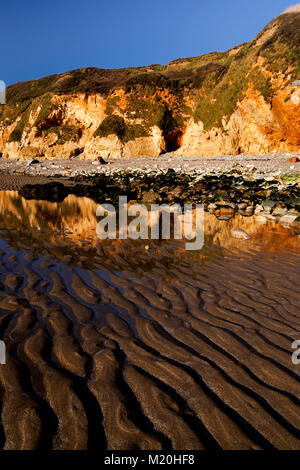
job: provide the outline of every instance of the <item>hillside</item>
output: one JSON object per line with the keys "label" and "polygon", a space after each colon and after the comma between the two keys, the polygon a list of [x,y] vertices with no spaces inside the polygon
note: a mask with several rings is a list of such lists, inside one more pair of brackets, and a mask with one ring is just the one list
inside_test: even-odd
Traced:
{"label": "hillside", "polygon": [[178,155],[203,155],[207,156],[246,153],[263,153],[300,150],[300,98],[300,88],[292,88],[293,81],[300,78],[300,11],[283,14],[271,21],[254,40],[225,52],[216,52],[201,56],[175,60],[164,66],[154,65],[145,67],[109,70],[93,68],[86,68],[27,82],[17,83],[7,89],[7,104],[0,107],[0,151],[4,157],[67,157],[79,155],[83,158],[140,156],[144,155],[157,156],[165,152],[174,152]]}

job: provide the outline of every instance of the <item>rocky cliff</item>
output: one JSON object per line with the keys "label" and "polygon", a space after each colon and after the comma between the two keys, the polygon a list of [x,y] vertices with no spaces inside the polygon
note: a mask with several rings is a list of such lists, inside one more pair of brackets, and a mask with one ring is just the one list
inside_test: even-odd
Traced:
{"label": "rocky cliff", "polygon": [[18,83],[7,89],[7,105],[0,105],[0,151],[4,157],[67,157],[94,158],[100,155],[107,159],[134,156],[157,156],[166,152],[173,152],[177,155],[202,155],[206,156],[245,153],[266,153],[300,150],[300,87],[293,87],[293,83],[300,78],[300,11],[296,10],[281,15],[270,22],[254,40],[225,52],[208,54],[203,56],[176,60],[164,66],[154,65],[147,67],[109,70],[92,68],[87,68],[28,82]]}

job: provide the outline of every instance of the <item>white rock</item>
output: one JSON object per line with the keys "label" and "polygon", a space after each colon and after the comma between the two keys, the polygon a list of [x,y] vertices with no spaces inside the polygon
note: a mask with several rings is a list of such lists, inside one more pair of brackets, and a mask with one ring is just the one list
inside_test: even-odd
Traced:
{"label": "white rock", "polygon": [[261,215],[257,215],[255,220],[256,220],[257,223],[263,225],[267,223],[267,218],[265,216]]}
{"label": "white rock", "polygon": [[259,213],[264,211],[264,209],[262,205],[258,205],[255,209],[255,214],[259,214]]}
{"label": "white rock", "polygon": [[248,233],[243,230],[239,228],[233,228],[231,231],[231,233],[232,237],[241,240],[245,240],[250,239],[250,237]]}
{"label": "white rock", "polygon": [[279,220],[280,224],[284,226],[288,226],[290,225],[297,219],[298,215],[293,213],[288,212],[286,215],[282,216]]}
{"label": "white rock", "polygon": [[288,213],[287,209],[278,207],[274,209],[272,213],[273,216],[282,216],[286,215],[287,211]]}

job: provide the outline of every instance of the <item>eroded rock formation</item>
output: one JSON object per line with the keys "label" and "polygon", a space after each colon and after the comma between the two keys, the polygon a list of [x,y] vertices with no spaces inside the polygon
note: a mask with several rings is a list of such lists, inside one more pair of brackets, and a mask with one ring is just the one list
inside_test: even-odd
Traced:
{"label": "eroded rock formation", "polygon": [[293,87],[293,83],[300,77],[300,11],[294,11],[275,18],[253,41],[223,53],[214,53],[199,57],[176,60],[165,66],[154,65],[135,69],[108,70],[89,68],[74,71],[12,86],[7,89],[7,104],[0,107],[0,151],[4,157],[17,157],[26,158],[45,157],[50,158],[79,156],[84,159],[93,159],[100,155],[106,158],[124,158],[132,156],[157,156],[166,152],[174,152],[178,155],[200,155],[207,156],[246,153],[261,154],[266,153],[296,151],[300,149],[300,87]]}

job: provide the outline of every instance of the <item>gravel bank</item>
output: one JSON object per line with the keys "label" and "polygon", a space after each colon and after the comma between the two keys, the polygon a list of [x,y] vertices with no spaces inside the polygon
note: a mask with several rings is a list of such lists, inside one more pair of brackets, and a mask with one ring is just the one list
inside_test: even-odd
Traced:
{"label": "gravel bank", "polygon": [[228,156],[206,158],[198,156],[192,157],[175,157],[169,154],[154,158],[147,157],[124,159],[116,159],[107,161],[107,164],[101,164],[97,161],[75,159],[59,159],[51,160],[41,159],[38,164],[30,161],[11,159],[0,159],[0,189],[18,189],[29,182],[40,183],[44,182],[44,177],[50,178],[54,180],[58,177],[63,177],[67,178],[82,175],[92,175],[100,172],[111,173],[120,170],[164,170],[170,168],[183,172],[196,171],[206,172],[217,170],[228,169],[237,165],[243,168],[248,169],[254,167],[263,173],[271,172],[278,175],[291,174],[300,174],[300,162],[294,163],[287,161],[292,157],[298,156],[296,153],[280,154],[252,156],[248,155]]}

